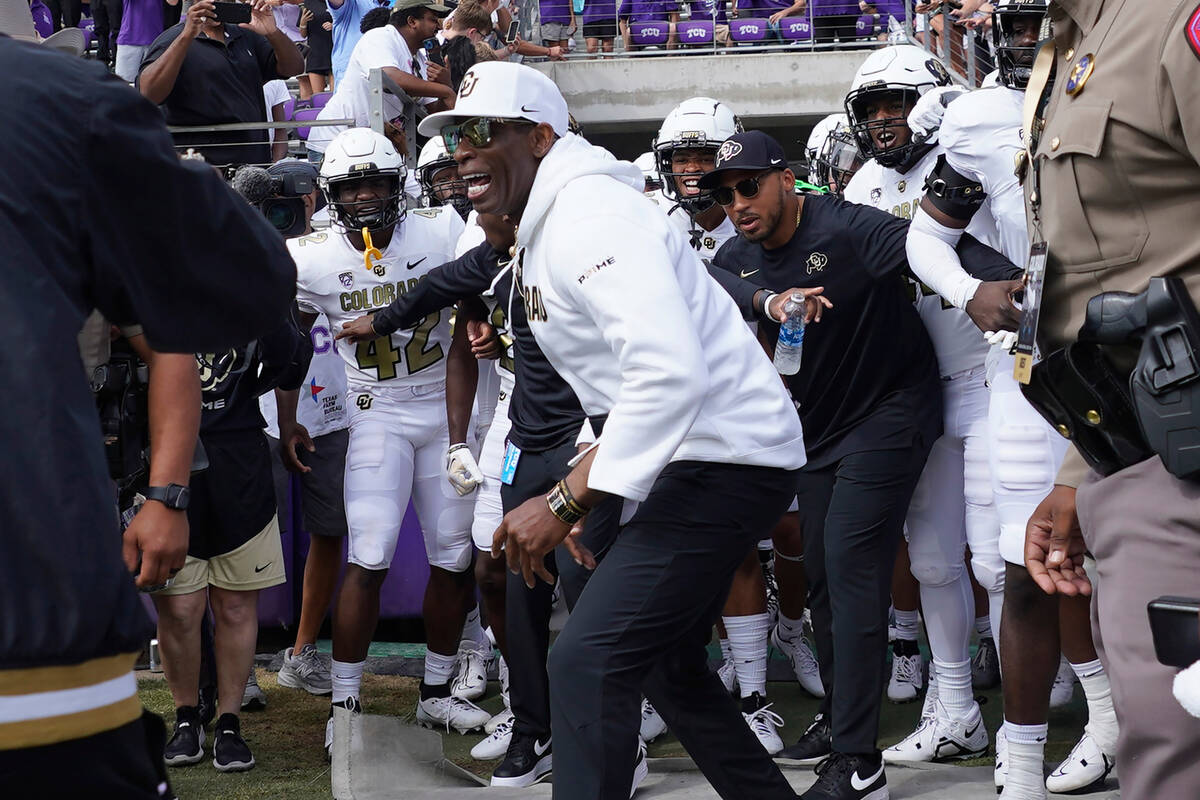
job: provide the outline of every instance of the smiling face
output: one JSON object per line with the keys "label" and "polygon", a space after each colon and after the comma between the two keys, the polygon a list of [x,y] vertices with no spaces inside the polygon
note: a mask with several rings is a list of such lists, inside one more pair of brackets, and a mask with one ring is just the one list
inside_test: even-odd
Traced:
{"label": "smiling face", "polygon": [[344,180],[337,183],[334,194],[336,202],[352,210],[356,216],[363,218],[379,215],[383,210],[385,202],[394,192],[394,178],[389,176],[375,175],[356,180]]}
{"label": "smiling face", "polygon": [[912,134],[906,120],[913,107],[912,101],[901,91],[876,92],[863,100],[863,116],[868,125],[872,142],[877,149],[884,152],[901,147],[909,143]]}
{"label": "smiling face", "polygon": [[702,194],[698,184],[700,178],[715,168],[716,150],[711,148],[678,148],[671,152],[670,160],[671,178],[680,199],[696,198]]}
{"label": "smiling face", "polygon": [[721,174],[720,185],[731,189],[744,180],[758,178],[758,192],[751,198],[747,198],[737,191],[733,191],[733,202],[725,208],[725,212],[743,237],[750,242],[762,242],[773,235],[783,219],[786,195],[794,186],[794,174],[789,170],[774,170],[764,173],[758,170],[736,170]]}
{"label": "smiling face", "polygon": [[458,142],[453,156],[458,164],[458,173],[467,186],[467,195],[475,209],[481,213],[506,214],[518,217],[524,210],[540,162],[553,144],[555,136],[552,128],[545,123],[535,126],[530,122],[515,121],[503,123],[491,123],[491,140],[484,145],[475,145],[464,138]]}

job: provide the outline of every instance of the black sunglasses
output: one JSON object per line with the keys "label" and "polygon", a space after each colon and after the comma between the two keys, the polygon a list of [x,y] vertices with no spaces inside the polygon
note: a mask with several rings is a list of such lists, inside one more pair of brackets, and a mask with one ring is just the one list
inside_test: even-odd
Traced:
{"label": "black sunglasses", "polygon": [[747,178],[739,181],[731,187],[719,186],[711,190],[711,196],[716,203],[722,206],[730,206],[734,201],[734,191],[746,199],[752,199],[759,193],[761,179],[772,172],[781,171],[777,168],[770,168],[751,178]]}

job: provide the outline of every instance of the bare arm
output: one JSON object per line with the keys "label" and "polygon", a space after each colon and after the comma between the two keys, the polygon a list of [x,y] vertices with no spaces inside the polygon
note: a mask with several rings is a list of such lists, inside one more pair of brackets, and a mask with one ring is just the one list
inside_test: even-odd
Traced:
{"label": "bare arm", "polygon": [[[277,413],[277,419],[280,437],[280,459],[287,470],[298,474],[311,471],[310,467],[305,466],[299,459],[296,448],[299,444],[310,452],[315,452],[315,446],[306,428],[297,421],[299,390],[286,390],[275,388],[275,394]],[[297,317],[300,329],[307,337],[317,318],[316,314],[299,310]]]}
{"label": "bare arm", "polygon": [[394,67],[383,67],[385,74],[410,96],[415,98],[424,97],[435,97],[452,107],[455,96],[455,92],[449,85],[438,82],[428,81]]}
{"label": "bare arm", "polygon": [[[278,161],[286,157],[288,153],[288,132],[286,128],[276,128],[272,145],[272,161]],[[272,108],[272,119],[277,122],[281,122],[285,121],[284,108],[284,104],[281,103],[276,105]]]}
{"label": "bare arm", "polygon": [[215,10],[212,0],[198,0],[187,12],[183,29],[163,54],[142,71],[138,80],[138,88],[142,95],[156,105],[163,104],[172,91],[191,44],[202,30],[215,24]]}

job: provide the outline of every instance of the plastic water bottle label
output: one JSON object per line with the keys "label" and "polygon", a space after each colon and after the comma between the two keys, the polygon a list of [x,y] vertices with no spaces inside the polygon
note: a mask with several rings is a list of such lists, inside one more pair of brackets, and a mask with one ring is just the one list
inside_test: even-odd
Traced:
{"label": "plastic water bottle label", "polygon": [[783,324],[780,328],[778,344],[791,347],[798,347],[802,345],[804,337],[804,325]]}

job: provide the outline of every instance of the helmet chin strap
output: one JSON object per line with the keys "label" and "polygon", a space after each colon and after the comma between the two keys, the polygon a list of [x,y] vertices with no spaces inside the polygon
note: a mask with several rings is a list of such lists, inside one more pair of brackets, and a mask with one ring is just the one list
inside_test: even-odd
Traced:
{"label": "helmet chin strap", "polygon": [[363,226],[362,231],[362,235],[365,246],[363,255],[366,268],[369,272],[375,268],[373,260],[377,261],[382,260],[383,256],[382,252],[374,246],[369,228]]}

